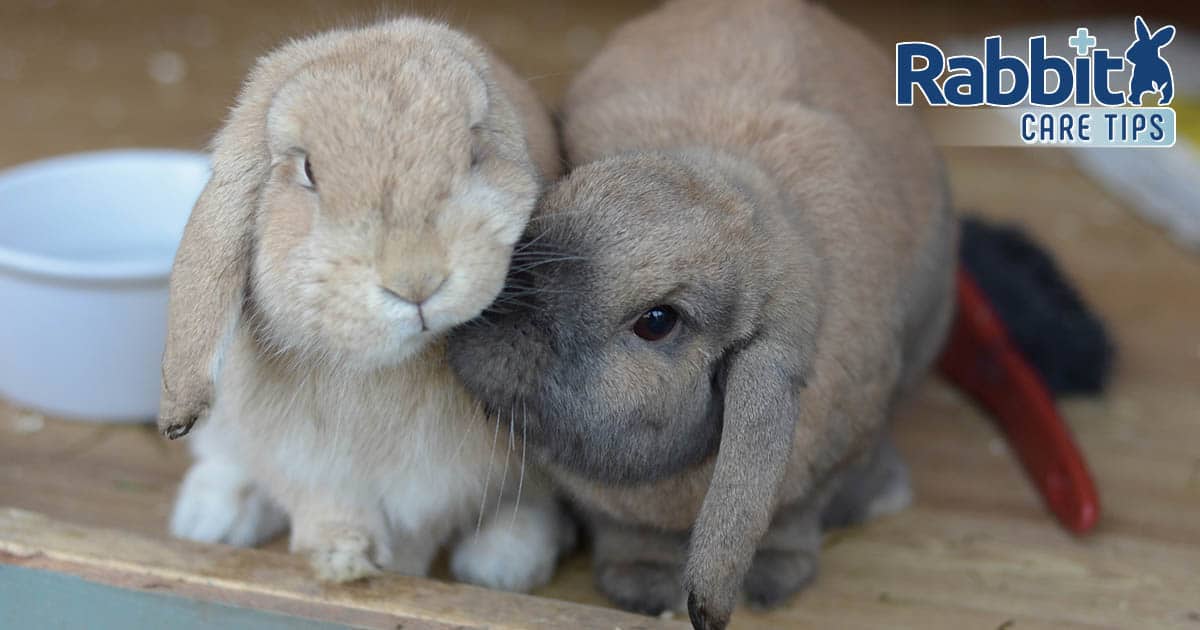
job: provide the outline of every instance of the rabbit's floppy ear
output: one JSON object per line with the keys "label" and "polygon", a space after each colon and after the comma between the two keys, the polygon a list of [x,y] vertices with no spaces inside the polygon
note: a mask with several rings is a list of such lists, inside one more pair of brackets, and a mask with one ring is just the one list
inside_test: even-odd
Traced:
{"label": "rabbit's floppy ear", "polygon": [[170,281],[167,340],[162,365],[162,388],[158,421],[159,430],[172,440],[186,434],[212,403],[214,384],[224,346],[240,316],[250,269],[255,211],[260,190],[270,170],[271,160],[267,137],[267,115],[274,95],[293,71],[311,58],[313,49],[300,40],[260,60],[252,72],[228,120],[213,142],[213,174],[192,211],[176,255]]}
{"label": "rabbit's floppy ear", "polygon": [[185,435],[197,419],[205,414],[212,400],[214,381],[223,343],[239,317],[250,265],[253,214],[259,183],[256,173],[222,171],[219,164],[192,212],[176,255],[170,283],[167,341],[162,366],[162,391],[158,421],[159,429],[172,439]]}
{"label": "rabbit's floppy ear", "polygon": [[751,338],[729,361],[725,384],[724,414],[721,440],[710,485],[692,532],[688,561],[684,577],[690,615],[695,628],[720,628],[725,626],[740,594],[742,582],[758,543],[768,528],[775,505],[775,497],[792,452],[793,435],[800,414],[805,372],[794,342],[761,334]]}
{"label": "rabbit's floppy ear", "polygon": [[1142,41],[1149,41],[1152,37],[1146,24],[1140,15],[1135,17],[1135,28],[1137,40]]}
{"label": "rabbit's floppy ear", "polygon": [[250,73],[227,122],[213,142],[213,174],[193,210],[177,252],[171,278],[168,312],[168,333],[162,368],[162,390],[158,422],[159,429],[171,440],[185,435],[211,404],[223,349],[241,313],[253,249],[254,219],[259,193],[272,167],[267,135],[267,119],[274,97],[292,75],[307,64],[334,51],[355,34],[345,31],[332,31],[307,39],[295,40],[260,59]]}

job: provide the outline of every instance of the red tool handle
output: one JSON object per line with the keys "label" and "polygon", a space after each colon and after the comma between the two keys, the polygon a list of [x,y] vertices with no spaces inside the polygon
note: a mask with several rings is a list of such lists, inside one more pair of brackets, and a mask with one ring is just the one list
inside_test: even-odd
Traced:
{"label": "red tool handle", "polygon": [[1065,527],[1076,533],[1086,533],[1094,526],[1099,515],[1099,499],[1086,464],[1045,385],[1012,343],[1001,321],[974,280],[965,269],[960,268],[957,277],[958,312],[946,347],[940,359],[939,367],[944,375],[992,414],[1050,509]]}

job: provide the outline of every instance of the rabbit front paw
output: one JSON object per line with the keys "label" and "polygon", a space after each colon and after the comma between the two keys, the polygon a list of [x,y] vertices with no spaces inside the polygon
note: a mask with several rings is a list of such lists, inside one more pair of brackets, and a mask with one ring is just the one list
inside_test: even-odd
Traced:
{"label": "rabbit front paw", "polygon": [[328,527],[322,542],[313,546],[308,553],[312,569],[320,581],[332,583],[345,583],[379,575],[381,571],[370,557],[372,545],[369,537],[361,531],[348,527]]}
{"label": "rabbit front paw", "polygon": [[170,533],[178,538],[208,543],[221,543],[244,547],[257,546],[281,534],[288,524],[286,513],[260,489],[249,482],[240,468],[230,463],[202,459],[193,465],[181,483],[170,522]]}
{"label": "rabbit front paw", "polygon": [[563,526],[554,506],[532,506],[521,510],[510,518],[507,512],[490,520],[478,533],[468,534],[456,548],[451,561],[451,569],[458,580],[503,590],[525,592],[549,583],[556,567],[562,536],[558,530]]}
{"label": "rabbit front paw", "polygon": [[817,573],[817,563],[815,555],[805,551],[761,550],[756,553],[743,584],[743,590],[748,603],[755,608],[768,609],[779,605],[811,583]]}
{"label": "rabbit front paw", "polygon": [[676,565],[650,561],[635,561],[631,562],[609,562],[596,568],[596,587],[619,607],[623,609],[648,615],[659,615],[665,611],[684,610],[684,596],[681,584],[681,569]]}

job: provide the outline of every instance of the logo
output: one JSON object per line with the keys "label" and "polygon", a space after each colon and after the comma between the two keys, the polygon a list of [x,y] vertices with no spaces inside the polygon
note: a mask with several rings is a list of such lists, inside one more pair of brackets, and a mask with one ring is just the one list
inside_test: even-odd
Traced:
{"label": "logo", "polygon": [[[1166,25],[1152,32],[1140,15],[1134,19],[1132,42],[1119,55],[1101,46],[1086,27],[1081,27],[1065,42],[1076,54],[1070,59],[1048,52],[1046,35],[1028,37],[1024,57],[1005,53],[1001,35],[985,37],[982,58],[970,55],[947,56],[938,46],[927,42],[903,42],[896,44],[896,105],[913,106],[919,93],[931,107],[992,107],[1020,109],[1018,133],[1021,143],[1095,146],[1173,147],[1175,138],[1175,112],[1169,106],[1174,94],[1171,68],[1162,51],[1175,38],[1175,26]],[[1129,70],[1128,84],[1113,89],[1123,71]],[[1157,104],[1148,103],[1154,96]]]}
{"label": "logo", "polygon": [[1128,96],[1130,104],[1140,107],[1144,93],[1151,92],[1161,94],[1159,105],[1168,105],[1173,97],[1173,86],[1171,66],[1161,55],[1161,49],[1174,40],[1175,28],[1169,25],[1161,28],[1151,34],[1142,18],[1138,16],[1135,20],[1136,39],[1125,52],[1124,57],[1133,67]]}

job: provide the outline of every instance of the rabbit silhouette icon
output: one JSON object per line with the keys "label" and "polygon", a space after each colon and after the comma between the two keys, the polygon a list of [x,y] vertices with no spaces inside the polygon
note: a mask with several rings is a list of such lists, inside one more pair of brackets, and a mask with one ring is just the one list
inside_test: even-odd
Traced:
{"label": "rabbit silhouette icon", "polygon": [[1158,105],[1163,106],[1169,104],[1173,96],[1172,70],[1169,64],[1162,56],[1160,51],[1174,39],[1175,27],[1170,25],[1162,27],[1152,34],[1141,16],[1136,16],[1135,21],[1135,29],[1136,39],[1124,53],[1125,58],[1133,67],[1129,91],[1129,103],[1139,107],[1142,103],[1142,98],[1147,92],[1160,94]]}

